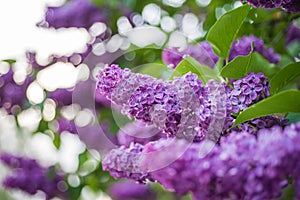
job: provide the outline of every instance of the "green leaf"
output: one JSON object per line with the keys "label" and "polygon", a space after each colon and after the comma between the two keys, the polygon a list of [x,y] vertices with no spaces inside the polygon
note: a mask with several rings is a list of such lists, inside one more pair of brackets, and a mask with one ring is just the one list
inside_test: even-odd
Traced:
{"label": "green leaf", "polygon": [[199,79],[205,84],[210,80],[213,79],[217,81],[221,81],[221,77],[219,77],[215,71],[209,67],[202,65],[193,58],[189,56],[187,57],[179,63],[173,72],[170,78],[171,79],[172,79],[176,76],[181,76],[189,72],[191,72],[197,74]]}
{"label": "green leaf", "polygon": [[300,121],[300,114],[298,113],[289,113],[286,117],[289,121],[288,120],[288,124],[292,124],[296,123]]}
{"label": "green leaf", "polygon": [[156,63],[148,63],[140,66],[141,68],[137,71],[142,74],[146,74],[152,76],[156,78],[160,78],[168,76],[172,73],[172,70],[165,65],[166,64]]}
{"label": "green leaf", "polygon": [[228,57],[230,48],[233,41],[236,37],[239,30],[244,20],[247,16],[251,7],[248,5],[243,5],[222,15],[219,20],[217,20],[208,33],[206,38],[211,44],[216,54],[221,57],[226,58]]}
{"label": "green leaf", "polygon": [[275,94],[276,93],[285,86],[290,83],[297,79],[300,75],[300,62],[296,62],[298,63],[293,63],[286,66],[276,73],[270,81],[271,88],[270,89],[271,94]]}
{"label": "green leaf", "polygon": [[265,99],[251,106],[239,114],[236,119],[234,125],[235,126],[239,124],[252,119],[271,114],[285,113],[289,112],[300,113],[300,91],[298,90],[288,90]]}
{"label": "green leaf", "polygon": [[6,59],[1,61],[6,62],[10,64],[13,64],[17,61],[13,59]]}
{"label": "green leaf", "polygon": [[251,53],[247,56],[239,56],[237,57],[225,66],[223,68],[220,73],[223,77],[232,78],[237,79],[245,76],[250,72],[260,72],[264,73],[264,75],[270,78],[271,77],[280,69],[275,66],[275,65],[268,62],[261,54],[254,52],[252,53]]}

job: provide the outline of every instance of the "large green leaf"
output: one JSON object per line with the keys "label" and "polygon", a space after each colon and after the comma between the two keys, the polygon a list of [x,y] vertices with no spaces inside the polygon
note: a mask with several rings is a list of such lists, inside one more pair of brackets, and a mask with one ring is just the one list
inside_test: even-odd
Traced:
{"label": "large green leaf", "polygon": [[189,72],[191,72],[197,74],[200,80],[205,84],[208,82],[206,81],[213,79],[217,81],[221,81],[221,77],[219,77],[215,71],[209,67],[204,65],[202,65],[193,58],[189,56],[187,57],[179,63],[173,72],[170,78],[171,79],[172,79],[176,76],[181,76]]}
{"label": "large green leaf", "polygon": [[246,121],[263,116],[265,116],[271,114],[284,113],[291,112],[296,113],[300,113],[300,91],[298,90],[288,90],[283,92],[282,92],[265,99],[251,106],[247,109],[241,112],[236,119],[234,125],[235,126]]}
{"label": "large green leaf", "polygon": [[237,79],[245,76],[250,72],[261,72],[268,77],[272,77],[279,69],[275,65],[268,62],[261,54],[254,52],[252,53],[251,53],[247,56],[239,56],[237,57],[225,66],[223,68],[220,73],[224,77]]}
{"label": "large green leaf", "polygon": [[238,32],[244,20],[247,16],[249,12],[251,6],[247,5],[242,6],[228,12],[221,16],[211,28],[207,35],[207,39],[211,44],[216,54],[221,57],[226,58],[228,57],[230,48],[233,41],[235,39]]}
{"label": "large green leaf", "polygon": [[285,86],[295,80],[300,76],[300,62],[296,62],[298,63],[294,63],[290,64],[283,68],[274,75],[270,81],[270,85],[271,85],[270,91],[272,94],[276,93]]}

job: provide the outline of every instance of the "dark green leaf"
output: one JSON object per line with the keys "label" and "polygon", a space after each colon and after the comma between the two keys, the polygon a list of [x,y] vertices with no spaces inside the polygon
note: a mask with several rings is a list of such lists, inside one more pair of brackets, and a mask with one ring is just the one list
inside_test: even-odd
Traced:
{"label": "dark green leaf", "polygon": [[291,124],[296,123],[300,121],[300,114],[298,113],[289,113],[286,117],[288,120],[289,118],[288,124]]}
{"label": "dark green leaf", "polygon": [[288,90],[265,99],[251,106],[247,109],[241,112],[236,119],[234,125],[235,126],[246,121],[263,116],[269,115],[270,114],[285,113],[289,112],[300,113],[300,91],[296,90]]}
{"label": "dark green leaf", "polygon": [[272,77],[279,69],[275,65],[270,63],[261,55],[258,53],[255,52],[251,53],[247,56],[239,56],[237,57],[229,63],[222,69],[220,74],[225,77],[237,79],[245,76],[250,72],[261,72],[268,77]]}
{"label": "dark green leaf", "polygon": [[13,59],[6,59],[1,61],[6,62],[10,64],[13,64],[17,61]]}
{"label": "dark green leaf", "polygon": [[69,185],[68,188],[67,193],[68,191],[68,199],[79,199],[79,197],[80,197],[83,186],[84,185],[81,185],[77,187],[73,187]]}
{"label": "dark green leaf", "polygon": [[191,72],[197,74],[200,80],[202,80],[203,84],[206,84],[208,80],[209,80],[213,79],[217,81],[221,81],[221,79],[214,70],[209,67],[202,65],[199,63],[193,58],[189,56],[188,57],[181,61],[177,66],[171,76],[170,79],[172,79],[176,76],[181,76],[189,72]]}
{"label": "dark green leaf", "polygon": [[285,200],[294,199],[295,195],[295,189],[293,185],[289,185],[283,189],[283,193],[280,198],[277,199],[279,200]]}
{"label": "dark green leaf", "polygon": [[228,12],[221,16],[219,20],[214,24],[210,30],[207,35],[207,39],[211,44],[216,54],[221,57],[226,58],[228,57],[230,48],[233,41],[235,39],[238,32],[244,20],[248,14],[250,9],[250,5],[244,5]]}
{"label": "dark green leaf", "polygon": [[281,89],[288,84],[292,82],[297,79],[300,75],[300,62],[296,62],[298,63],[293,63],[286,66],[276,73],[270,81],[271,89],[270,87],[270,92],[273,94],[277,93]]}

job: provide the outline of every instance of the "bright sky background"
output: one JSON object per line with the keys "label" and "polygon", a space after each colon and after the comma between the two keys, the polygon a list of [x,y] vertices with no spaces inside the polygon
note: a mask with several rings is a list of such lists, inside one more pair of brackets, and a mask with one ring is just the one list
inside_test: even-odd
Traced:
{"label": "bright sky background", "polygon": [[37,51],[40,57],[46,58],[53,53],[55,54],[62,55],[70,54],[75,51],[80,52],[84,50],[85,44],[89,38],[88,32],[83,29],[62,29],[58,30],[50,29],[45,29],[36,27],[36,23],[40,22],[43,19],[46,5],[57,5],[62,4],[65,0],[6,0],[2,0],[0,3],[0,28],[1,32],[0,36],[0,60],[3,59],[16,58],[21,55],[27,50]]}

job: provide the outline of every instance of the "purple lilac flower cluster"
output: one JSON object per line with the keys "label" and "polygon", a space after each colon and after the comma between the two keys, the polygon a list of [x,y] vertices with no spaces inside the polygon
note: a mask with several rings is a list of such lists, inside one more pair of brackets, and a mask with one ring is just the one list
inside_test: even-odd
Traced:
{"label": "purple lilac flower cluster", "polygon": [[261,118],[256,118],[241,124],[231,129],[231,131],[240,132],[246,132],[250,134],[257,134],[258,131],[262,129],[270,128],[274,126],[278,126],[283,127],[287,125],[288,121],[288,119],[278,116],[272,115],[268,115],[270,116],[259,117]]}
{"label": "purple lilac flower cluster", "polygon": [[[161,183],[166,189],[173,190],[179,194],[185,194],[190,191],[195,199],[273,199],[278,198],[281,194],[282,189],[288,185],[287,177],[292,177],[295,181],[295,190],[299,199],[299,191],[298,185],[300,164],[299,159],[300,150],[299,146],[300,138],[300,123],[288,126],[284,130],[278,126],[271,129],[264,129],[259,131],[257,138],[245,132],[241,133],[232,132],[229,136],[222,138],[219,145],[206,155],[200,158],[199,154],[202,150],[201,143],[193,143],[181,157],[168,166],[155,171],[150,172],[151,178]],[[170,145],[169,141],[162,139],[161,140],[147,144],[144,148],[142,161],[140,166],[148,166],[156,163],[153,158],[147,159],[147,153],[157,151],[158,155],[162,145]],[[176,152],[182,142],[173,143],[172,151]],[[172,154],[163,154],[165,157],[157,156],[162,163],[161,159],[168,160]]]}
{"label": "purple lilac flower cluster", "polygon": [[63,176],[59,175],[60,174],[53,172],[54,168],[50,167],[46,168],[41,166],[36,160],[22,157],[15,156],[10,154],[1,154],[0,158],[2,162],[14,170],[12,175],[6,177],[3,183],[4,187],[12,189],[19,189],[32,195],[38,192],[39,190],[44,192],[47,199],[51,199],[55,196],[65,196],[64,192],[59,190],[59,183],[63,181]]}
{"label": "purple lilac flower cluster", "polygon": [[[266,0],[246,0],[246,2],[250,5],[254,6],[256,8],[260,7],[267,8],[277,8],[282,7],[288,12],[295,13],[300,11],[300,1],[298,0],[278,0],[274,1]],[[241,0],[242,3],[245,0]]]}
{"label": "purple lilac flower cluster", "polygon": [[115,200],[157,200],[156,195],[151,189],[148,185],[144,185],[138,184],[132,181],[128,181],[129,180],[126,181],[115,183],[111,186],[109,190],[109,193],[113,198]]}
{"label": "purple lilac flower cluster", "polygon": [[10,69],[7,73],[0,76],[0,107],[4,108],[10,113],[14,113],[14,108],[16,108],[16,106],[22,107],[24,104],[26,100],[26,90],[31,81],[31,77],[26,78],[24,82],[21,84],[16,83],[13,78],[14,72]]}
{"label": "purple lilac flower cluster", "polygon": [[214,53],[211,46],[210,45],[207,41],[203,41],[196,45],[190,45],[185,49],[183,51],[179,51],[179,49],[177,48],[167,48],[163,50],[162,54],[162,58],[164,62],[174,69],[184,57],[189,55],[195,59],[200,63],[207,66],[212,67],[217,63],[219,59]]}
{"label": "purple lilac flower cluster", "polygon": [[141,153],[144,147],[143,145],[136,143],[137,144],[131,143],[131,145],[127,148],[124,146],[119,147],[121,148],[111,150],[104,158],[102,162],[103,171],[104,170],[110,171],[110,174],[115,178],[124,178],[124,177],[132,179],[141,183],[143,183],[148,179],[150,179],[149,174],[140,170],[139,165],[141,157]]}
{"label": "purple lilac flower cluster", "polygon": [[278,64],[280,60],[280,55],[275,53],[273,49],[273,48],[266,49],[264,42],[260,39],[254,36],[255,35],[251,35],[249,36],[245,36],[239,39],[232,44],[230,51],[229,57],[229,61],[233,60],[235,57],[239,56],[243,56],[248,55],[251,51],[252,47],[252,43],[254,43],[254,47],[253,51],[256,52],[260,53],[262,55],[270,62],[276,64]]}
{"label": "purple lilac flower cluster", "polygon": [[100,10],[97,6],[93,5],[90,0],[71,0],[60,7],[48,7],[45,18],[46,26],[57,28],[66,28],[75,27],[80,28],[82,27],[87,29],[92,26],[96,22],[105,22],[107,17],[104,9]]}
{"label": "purple lilac flower cluster", "polygon": [[[203,86],[197,75],[189,73],[180,78],[178,77],[173,81],[162,81],[146,75],[136,74],[127,69],[122,70],[116,65],[112,65],[106,68],[98,74],[97,92],[105,95],[109,100],[123,107],[123,113],[142,121],[156,126],[169,136],[183,137],[189,140],[200,141],[207,135],[209,125],[213,116],[219,113],[227,113],[219,110],[221,109],[216,107],[217,103],[211,101],[226,96],[225,90],[220,94],[216,95],[224,85],[220,84],[220,86],[209,88],[214,84],[208,84],[208,86]],[[212,103],[216,104],[214,107]]]}
{"label": "purple lilac flower cluster", "polygon": [[143,123],[139,121],[134,121],[136,122],[129,123],[122,127],[117,134],[118,141],[119,145],[124,145],[125,147],[129,147],[131,143],[138,143],[144,145],[151,141],[157,140],[164,136],[161,131],[154,126],[153,125],[147,126]]}
{"label": "purple lilac flower cluster", "polygon": [[263,73],[258,73],[250,72],[244,77],[237,80],[233,81],[233,89],[229,95],[229,99],[232,105],[232,112],[235,113],[239,113],[239,112],[244,110],[249,106],[269,96],[270,94],[269,90],[270,86],[270,85]]}

